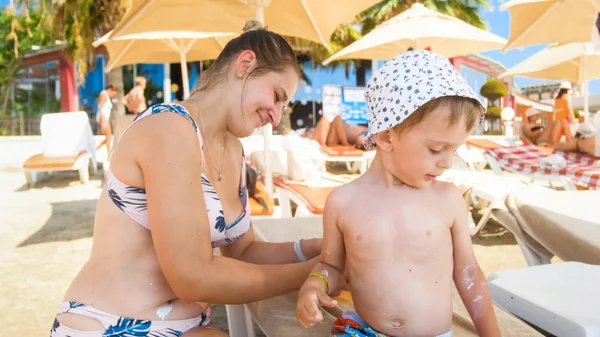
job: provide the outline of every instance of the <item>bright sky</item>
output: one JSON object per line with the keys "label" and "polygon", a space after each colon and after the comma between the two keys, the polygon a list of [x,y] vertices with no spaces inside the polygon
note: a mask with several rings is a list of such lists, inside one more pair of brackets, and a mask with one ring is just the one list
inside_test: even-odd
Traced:
{"label": "bright sky", "polygon": [[[489,10],[482,9],[488,30],[507,39],[509,35],[509,24],[510,16],[508,11],[502,11],[497,8],[504,2],[501,0],[489,0],[493,8]],[[509,68],[517,64],[537,52],[545,48],[545,45],[525,47],[523,50],[515,49],[510,50],[505,53],[498,51],[484,52],[483,55],[500,62],[506,67]],[[517,77],[515,82],[518,87],[530,84],[543,83],[547,81],[521,77]],[[598,80],[590,81],[590,93],[600,93],[600,79]]]}

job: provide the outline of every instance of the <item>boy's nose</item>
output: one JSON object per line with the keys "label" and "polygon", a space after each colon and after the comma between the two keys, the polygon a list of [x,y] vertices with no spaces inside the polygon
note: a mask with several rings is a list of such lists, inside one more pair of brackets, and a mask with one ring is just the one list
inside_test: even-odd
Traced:
{"label": "boy's nose", "polygon": [[442,157],[438,163],[437,167],[444,169],[449,169],[452,165],[453,157],[453,153],[450,153],[443,156]]}

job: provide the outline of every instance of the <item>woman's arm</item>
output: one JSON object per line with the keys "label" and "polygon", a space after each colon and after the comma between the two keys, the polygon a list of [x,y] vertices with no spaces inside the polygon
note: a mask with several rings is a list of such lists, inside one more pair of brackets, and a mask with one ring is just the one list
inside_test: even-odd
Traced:
{"label": "woman's arm", "polygon": [[[258,264],[280,264],[301,262],[294,248],[294,242],[276,243],[260,241],[256,241],[252,225],[248,232],[240,240],[220,248],[222,255],[246,262]],[[299,241],[301,252],[308,261],[319,255],[321,251],[321,239],[308,239]]]}
{"label": "woman's arm", "polygon": [[486,279],[478,264],[473,252],[471,239],[468,227],[468,220],[469,212],[459,191],[453,187],[452,203],[453,209],[457,210],[457,214],[456,219],[451,229],[453,245],[454,265],[453,279],[463,302],[475,326],[479,336],[487,337],[494,336],[501,336],[498,324],[496,318]]}
{"label": "woman's arm", "polygon": [[177,297],[185,301],[196,301],[220,304],[231,304],[246,303],[282,294],[298,289],[306,278],[313,264],[309,263],[301,263],[282,265],[256,265],[221,256],[213,256],[209,225],[202,187],[200,171],[202,167],[201,151],[197,137],[188,120],[176,114],[164,113],[139,121],[139,127],[129,130],[140,134],[136,136],[145,141],[139,143],[139,155],[135,158],[142,171],[147,195],[149,220],[155,251],[164,276]]}

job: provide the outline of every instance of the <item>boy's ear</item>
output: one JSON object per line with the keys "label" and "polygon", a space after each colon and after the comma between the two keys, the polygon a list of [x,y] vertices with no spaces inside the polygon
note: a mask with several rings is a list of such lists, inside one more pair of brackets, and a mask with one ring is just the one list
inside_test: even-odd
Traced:
{"label": "boy's ear", "polygon": [[378,147],[385,152],[391,152],[392,150],[392,144],[391,140],[393,135],[391,130],[389,129],[388,129],[375,134],[373,137]]}

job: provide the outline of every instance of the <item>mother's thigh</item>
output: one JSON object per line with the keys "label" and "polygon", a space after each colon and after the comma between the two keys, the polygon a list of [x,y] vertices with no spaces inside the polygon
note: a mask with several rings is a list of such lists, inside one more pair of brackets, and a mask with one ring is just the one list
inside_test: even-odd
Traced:
{"label": "mother's thigh", "polygon": [[228,337],[228,335],[215,328],[211,327],[199,327],[190,330],[181,335],[181,337]]}

